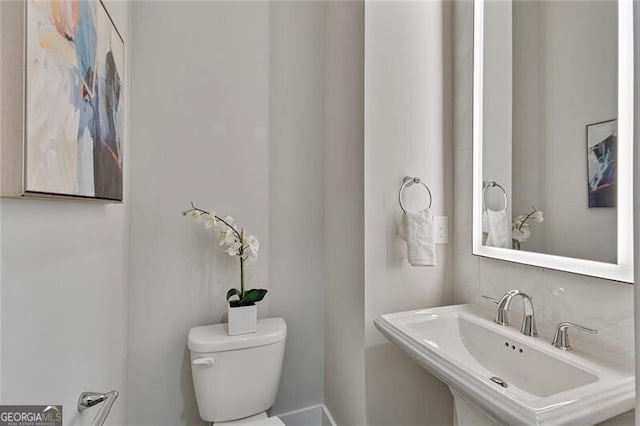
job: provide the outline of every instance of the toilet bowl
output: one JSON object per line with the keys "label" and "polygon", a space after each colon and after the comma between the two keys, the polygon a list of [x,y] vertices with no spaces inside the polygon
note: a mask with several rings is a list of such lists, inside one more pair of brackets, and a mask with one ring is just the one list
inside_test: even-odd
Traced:
{"label": "toilet bowl", "polygon": [[190,330],[188,336],[188,347],[191,353],[191,364],[193,382],[200,418],[217,426],[245,424],[258,425],[285,425],[278,417],[267,417],[266,412],[275,402],[282,368],[287,330],[285,321],[281,318],[258,319],[256,333],[228,336],[226,323],[195,327]]}

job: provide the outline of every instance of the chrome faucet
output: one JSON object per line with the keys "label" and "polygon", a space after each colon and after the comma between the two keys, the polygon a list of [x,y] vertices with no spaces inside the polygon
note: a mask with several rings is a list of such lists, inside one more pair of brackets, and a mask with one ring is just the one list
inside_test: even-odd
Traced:
{"label": "chrome faucet", "polygon": [[574,323],[568,322],[560,322],[556,328],[555,334],[553,340],[551,344],[555,347],[562,350],[567,351],[571,351],[572,349],[569,340],[568,328],[572,327],[583,332],[591,334],[597,334],[597,330],[594,330]]}
{"label": "chrome faucet", "polygon": [[521,333],[528,336],[538,336],[532,300],[533,299],[525,293],[515,289],[508,292],[499,300],[484,296],[483,297],[492,301],[497,304],[497,313],[494,322],[499,325],[506,326],[508,325],[507,311],[514,297],[520,297],[523,299],[524,309],[524,316],[521,328]]}
{"label": "chrome faucet", "polygon": [[79,398],[77,408],[79,412],[81,412],[88,408],[104,402],[104,403],[92,421],[92,426],[102,426],[119,394],[116,390],[105,393],[93,392],[82,392]]}

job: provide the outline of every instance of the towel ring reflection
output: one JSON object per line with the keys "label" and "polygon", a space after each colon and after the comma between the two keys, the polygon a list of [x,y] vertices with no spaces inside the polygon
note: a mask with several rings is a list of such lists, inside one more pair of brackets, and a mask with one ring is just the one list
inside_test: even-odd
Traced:
{"label": "towel ring reflection", "polygon": [[407,211],[402,198],[403,192],[405,188],[410,186],[414,184],[421,184],[427,191],[429,195],[429,208],[431,208],[432,202],[432,195],[430,190],[428,186],[418,177],[412,177],[406,176],[403,180],[403,184],[401,185],[398,196],[400,205],[403,212]]}
{"label": "towel ring reflection", "polygon": [[507,194],[505,190],[501,185],[494,181],[490,181],[488,182],[484,182],[483,187],[482,198],[483,206],[483,210],[486,210],[487,208],[485,201],[485,196],[487,189],[496,187],[500,189],[502,191],[504,199],[504,206],[503,210],[506,210],[508,206],[508,199]]}

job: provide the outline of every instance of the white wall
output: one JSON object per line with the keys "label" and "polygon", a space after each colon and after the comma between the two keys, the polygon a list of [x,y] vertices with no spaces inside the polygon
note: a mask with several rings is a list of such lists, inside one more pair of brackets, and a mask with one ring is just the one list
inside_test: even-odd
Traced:
{"label": "white wall", "polygon": [[[513,203],[516,208],[513,215],[524,214],[534,205],[545,213],[545,222],[532,230],[534,241],[524,243],[523,248],[564,256],[569,256],[612,263],[616,263],[616,208],[588,208],[586,146],[585,125],[617,118],[617,3],[594,1],[590,2],[521,2],[514,5],[516,34],[514,46],[514,120],[518,120],[514,128],[514,183]],[[520,34],[527,27],[527,34]]]}
{"label": "white wall", "polygon": [[[553,328],[561,321],[570,321],[600,330],[596,336],[573,333],[572,342],[574,347],[590,350],[629,366],[633,365],[633,339],[634,327],[633,286],[626,284],[478,257],[471,255],[471,201],[472,179],[471,95],[473,42],[473,3],[460,1],[454,3],[454,70],[456,91],[454,110],[455,175],[454,182],[455,204],[454,251],[454,303],[470,302],[490,307],[479,295],[499,297],[507,291],[516,288],[525,291],[534,298],[538,325],[542,339],[550,339]],[[514,324],[517,324],[516,315],[514,306]]]}
{"label": "white wall", "polygon": [[[483,56],[486,64],[483,75],[483,152],[487,155],[483,155],[483,181],[494,181],[503,187],[510,201],[512,184],[511,174],[512,120],[512,75],[511,71],[512,57],[512,2],[500,1],[485,2],[485,34]],[[505,208],[504,195],[500,189],[495,187],[488,189],[485,193],[485,205],[492,210],[501,210]],[[511,217],[511,203],[507,203],[507,217]]]}
{"label": "white wall", "polygon": [[325,326],[324,352],[325,356],[325,380],[324,399],[336,422],[344,426],[366,424],[365,406],[364,333],[364,153],[364,2],[328,2],[326,15],[325,106],[325,186],[324,199],[325,231],[324,235],[326,272],[324,322]]}
{"label": "white wall", "polygon": [[[634,191],[634,261],[635,265],[640,265],[640,191]],[[635,43],[634,49],[635,61],[634,87],[635,91],[634,105],[635,111],[640,111],[640,43]],[[640,308],[635,308],[635,353],[640,354]],[[634,2],[634,40],[640,39],[640,5]],[[636,188],[640,187],[640,150],[636,150],[634,157],[634,183]],[[634,126],[634,134],[637,147],[640,136],[640,118],[636,112]],[[636,307],[640,307],[640,289],[638,285],[634,285],[634,299]],[[635,282],[640,284],[640,268],[635,267]],[[640,357],[636,357],[635,362],[636,372],[640,371]],[[636,373],[636,391],[640,386],[640,375]],[[636,392],[636,406],[640,405],[640,392]],[[636,416],[635,425],[640,425],[640,416]]]}
{"label": "white wall", "polygon": [[279,413],[297,409],[322,402],[324,389],[324,305],[325,273],[323,188],[325,172],[324,161],[324,92],[325,4],[321,2],[272,2],[270,6],[270,58],[270,80],[269,193],[270,277],[269,316],[281,316],[288,320],[287,346],[278,398],[272,412]]}
{"label": "white wall", "polygon": [[[443,3],[435,2],[367,2],[365,9],[365,292],[365,364],[368,425],[423,425],[427,419],[430,424],[451,424],[452,408],[450,392],[446,386],[414,363],[379,333],[373,326],[374,318],[384,313],[449,304],[451,297],[450,275],[452,270],[451,246],[437,246],[438,266],[421,268],[407,265],[405,244],[397,237],[396,229],[401,216],[397,195],[404,176],[420,176],[429,186],[433,195],[433,211],[435,215],[450,215],[452,211],[451,189],[452,175],[449,141],[444,140],[444,76]],[[426,203],[428,197],[421,193],[419,188],[410,188],[407,192],[408,208],[418,208]]]}
{"label": "white wall", "polygon": [[[6,92],[3,91],[3,68],[2,64],[7,64],[7,61],[0,61],[0,144],[2,141],[2,135],[4,134],[5,118],[4,120],[5,114],[2,113],[4,103],[5,105]],[[8,28],[4,23],[8,12],[3,12],[4,7],[0,7],[0,28]],[[2,237],[2,209],[0,204],[0,260],[2,255],[2,247],[1,243]],[[2,260],[0,263],[0,308],[2,304],[2,273],[3,269],[2,264]],[[1,311],[0,313],[0,355],[2,351],[2,331],[3,325]],[[0,359],[0,402],[2,399],[2,363]],[[0,49],[4,45],[3,36],[3,32],[0,30]],[[0,157],[3,155],[0,149]]]}
{"label": "white wall", "polygon": [[[513,121],[512,156],[509,160],[512,165],[512,185],[514,189],[511,198],[513,207],[511,217],[528,213],[534,205],[548,215],[544,219],[549,220],[549,214],[557,215],[548,211],[543,201],[546,176],[544,172],[545,150],[539,149],[545,133],[543,116],[544,112],[542,84],[544,73],[543,64],[544,50],[540,39],[542,31],[540,2],[516,2],[513,8],[513,47],[514,51],[513,56]],[[524,250],[538,252],[542,251],[543,231],[548,222],[543,224],[531,223],[531,237],[521,245]]]}
{"label": "white wall", "polygon": [[[223,321],[226,310],[224,295],[229,287],[238,285],[238,263],[217,248],[217,243],[179,214],[191,199],[222,214],[230,214],[262,241],[258,262],[248,268],[250,285],[269,288],[267,298],[259,304],[259,317],[283,316],[288,324],[287,346],[279,394],[272,412],[279,413],[323,402],[324,357],[323,338],[324,246],[323,242],[324,38],[324,3],[212,2],[138,2],[133,5],[135,50],[133,147],[131,257],[129,387],[131,396],[128,423],[161,425],[202,424],[197,411],[186,344],[187,331],[193,326]],[[170,21],[173,31],[165,30]]]}
{"label": "white wall", "polygon": [[[257,236],[262,243],[258,261],[247,269],[249,287],[269,288],[269,122],[269,8],[267,3],[183,2],[135,2],[132,9],[135,26],[132,33],[135,64],[133,71],[132,132],[132,155],[130,259],[129,350],[128,356],[129,396],[128,423],[162,425],[202,424],[197,411],[186,342],[188,330],[193,326],[221,322],[226,311],[225,293],[228,289],[239,285],[238,262],[219,249],[213,237],[179,214],[191,200],[206,208],[215,208],[218,214],[234,216],[241,225]],[[266,315],[271,294],[259,306],[259,316]]]}
{"label": "white wall", "polygon": [[[122,392],[109,415],[109,423],[125,424],[125,406],[128,398],[126,386],[127,282],[129,207],[129,118],[125,117],[125,184],[124,203],[107,205],[83,202],[0,199],[1,287],[2,336],[1,365],[2,404],[63,404],[64,424],[89,423],[97,411],[88,409],[82,416],[75,411],[79,393],[86,390],[106,391],[114,389]],[[108,1],[106,5],[125,41],[127,68],[124,75],[125,107],[129,111],[130,87],[130,43],[129,4],[124,2]],[[6,13],[11,3],[1,2],[0,7],[3,19],[22,19],[19,12],[17,16]],[[1,79],[0,86],[15,83]],[[0,31],[0,37],[13,37]],[[12,60],[3,57],[2,62]]]}

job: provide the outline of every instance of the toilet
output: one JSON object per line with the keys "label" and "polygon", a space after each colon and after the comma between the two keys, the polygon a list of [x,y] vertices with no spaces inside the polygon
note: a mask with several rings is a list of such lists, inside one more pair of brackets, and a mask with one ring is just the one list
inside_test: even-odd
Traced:
{"label": "toilet", "polygon": [[195,327],[189,330],[188,345],[191,355],[191,365],[193,382],[199,414],[202,419],[217,426],[242,424],[247,425],[262,425],[285,426],[278,417],[267,417],[266,412],[274,403],[279,385],[285,346],[287,328],[284,319],[279,318],[258,319],[256,333],[228,336],[226,323]]}

